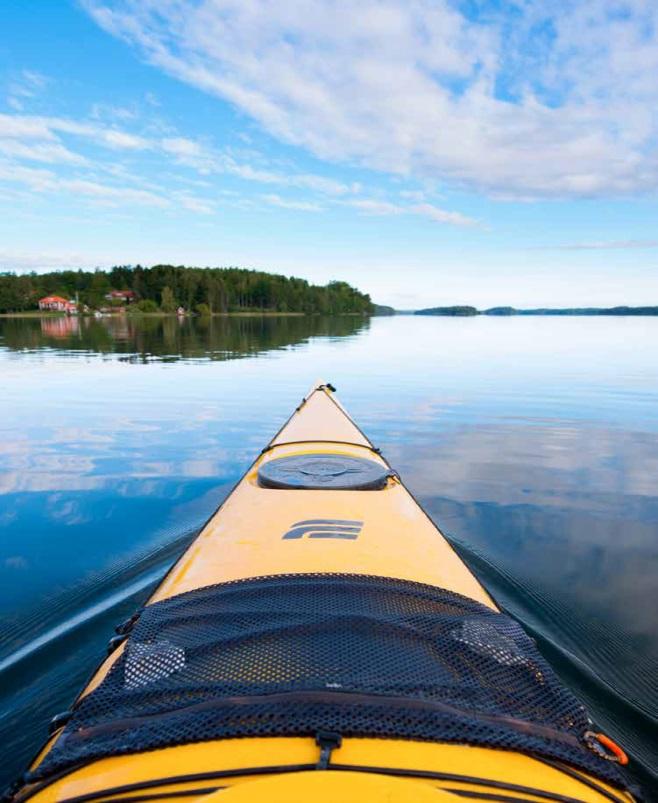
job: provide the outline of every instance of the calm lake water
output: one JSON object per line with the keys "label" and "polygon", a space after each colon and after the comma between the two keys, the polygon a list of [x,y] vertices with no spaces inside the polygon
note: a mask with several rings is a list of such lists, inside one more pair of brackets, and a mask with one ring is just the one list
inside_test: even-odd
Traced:
{"label": "calm lake water", "polygon": [[658,771],[658,318],[398,318],[233,318],[208,321],[153,318],[144,320],[0,319],[0,742],[4,747],[0,781],[8,781],[20,772],[44,738],[49,718],[67,707],[102,655],[113,627],[138,606],[317,377],[333,382],[351,413],[384,453],[498,601],[523,623],[564,678],[588,704],[598,724],[630,750],[641,773]]}

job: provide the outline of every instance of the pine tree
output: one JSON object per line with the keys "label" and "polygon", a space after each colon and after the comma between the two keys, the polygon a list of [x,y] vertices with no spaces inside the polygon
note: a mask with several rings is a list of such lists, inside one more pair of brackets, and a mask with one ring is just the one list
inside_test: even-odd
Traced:
{"label": "pine tree", "polygon": [[177,304],[173,292],[169,286],[165,286],[162,291],[161,296],[161,308],[163,312],[170,313],[175,312],[177,308]]}

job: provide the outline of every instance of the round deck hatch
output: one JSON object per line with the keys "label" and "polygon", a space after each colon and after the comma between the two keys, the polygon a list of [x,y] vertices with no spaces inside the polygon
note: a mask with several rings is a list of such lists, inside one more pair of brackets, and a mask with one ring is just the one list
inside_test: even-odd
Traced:
{"label": "round deck hatch", "polygon": [[266,488],[287,489],[371,490],[383,489],[391,472],[387,467],[371,460],[334,454],[319,453],[285,457],[266,462],[258,469],[258,479],[261,486]]}

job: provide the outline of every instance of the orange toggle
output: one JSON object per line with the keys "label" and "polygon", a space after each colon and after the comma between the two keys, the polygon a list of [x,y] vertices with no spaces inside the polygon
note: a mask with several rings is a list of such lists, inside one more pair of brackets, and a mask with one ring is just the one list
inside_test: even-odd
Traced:
{"label": "orange toggle", "polygon": [[601,745],[611,752],[616,758],[619,764],[626,765],[629,763],[629,758],[623,749],[609,737],[602,733],[594,733],[593,735]]}

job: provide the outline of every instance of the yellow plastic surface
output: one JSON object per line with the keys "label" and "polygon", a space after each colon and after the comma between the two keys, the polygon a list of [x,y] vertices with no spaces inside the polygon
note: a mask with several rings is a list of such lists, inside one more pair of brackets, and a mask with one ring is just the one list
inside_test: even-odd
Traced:
{"label": "yellow plastic surface", "polygon": [[[344,440],[371,445],[326,391],[316,391],[273,441],[280,446],[264,454],[255,464],[156,592],[154,601],[217,582],[274,574],[318,572],[345,572],[387,576],[427,583],[453,590],[493,607],[493,601],[401,483],[392,480],[386,489],[378,492],[285,490],[265,489],[257,485],[257,470],[261,462],[285,456],[321,452],[363,457],[383,463],[382,459],[367,448],[318,442],[287,446],[281,444],[322,436],[330,441]],[[364,521],[363,528],[357,540],[315,539],[283,540],[283,535],[298,521],[325,518]]]}
{"label": "yellow plastic surface", "polygon": [[[318,749],[312,738],[261,737],[250,739],[230,739],[214,742],[191,744],[144,753],[138,756],[103,759],[72,773],[33,798],[40,803],[54,803],[97,790],[110,790],[115,787],[186,774],[245,770],[244,774],[212,781],[203,780],[192,783],[171,783],[157,788],[164,794],[182,790],[202,789],[212,785],[231,787],[249,783],[259,777],[248,772],[253,767],[275,766],[314,765],[318,759]],[[588,803],[603,803],[606,799],[573,778],[522,754],[460,745],[393,740],[348,738],[332,755],[332,764],[354,765],[411,771],[416,770],[449,773],[453,775],[476,776],[494,782],[499,781],[537,788]],[[493,785],[413,778],[409,780],[434,787],[493,794],[502,792]],[[542,797],[520,792],[523,799],[541,801]],[[630,796],[614,791],[622,800],[631,801]],[[609,786],[597,781],[604,789],[612,790]],[[113,801],[121,796],[112,794]]]}
{"label": "yellow plastic surface", "polygon": [[389,803],[457,803],[460,797],[416,781],[351,772],[321,772],[307,772],[269,777],[214,793],[202,798],[203,803],[252,803],[256,800],[272,803],[365,803],[369,801],[385,801]]}
{"label": "yellow plastic surface", "polygon": [[[153,595],[151,602],[204,586],[236,579],[276,574],[320,572],[360,573],[413,580],[456,591],[495,609],[493,601],[398,479],[390,479],[386,488],[379,491],[284,490],[264,489],[257,485],[257,469],[261,462],[291,455],[322,452],[360,456],[383,462],[326,387],[312,390],[307,400],[274,439],[269,450],[257,460]],[[231,788],[216,801],[331,801],[368,800],[397,801],[454,799],[438,793],[438,787],[502,794],[496,787],[340,772],[295,773],[261,778],[238,770],[275,765],[316,764],[319,751],[311,738],[246,738],[180,746],[140,754],[97,761],[49,786],[33,798],[34,803],[51,803],[87,793],[152,779],[186,774],[235,770],[238,774],[212,783]],[[460,774],[525,786],[569,796],[588,803],[603,803],[608,799],[572,777],[527,756],[512,752],[449,744],[430,744],[409,741],[349,738],[332,754],[332,763]],[[296,522],[321,518],[363,521],[362,530],[356,540],[302,538],[289,540],[282,538]],[[99,684],[122,650],[118,650],[103,663],[83,695]],[[209,787],[207,781],[157,787],[163,793]],[[523,799],[541,801],[542,797],[523,792]],[[630,802],[632,797],[615,790],[617,797]],[[312,443],[290,443],[315,439]]]}

